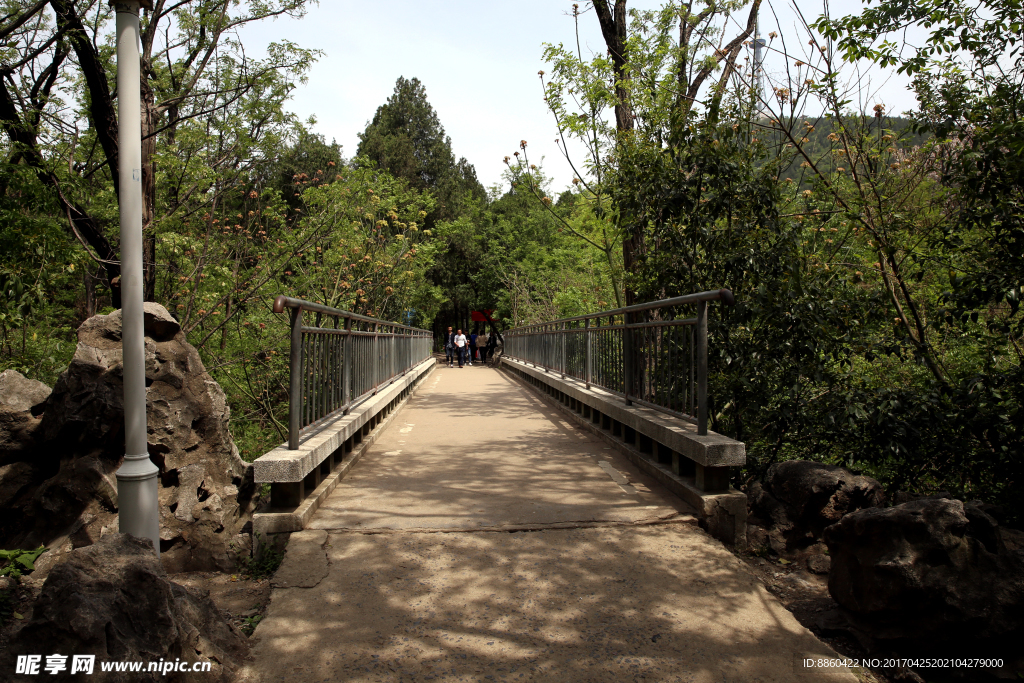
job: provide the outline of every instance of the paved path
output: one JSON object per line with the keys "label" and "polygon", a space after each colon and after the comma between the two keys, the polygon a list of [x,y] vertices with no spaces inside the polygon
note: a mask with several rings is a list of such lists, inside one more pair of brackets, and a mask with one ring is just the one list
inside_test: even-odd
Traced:
{"label": "paved path", "polygon": [[489,368],[437,369],[320,509],[307,530],[292,536],[265,618],[259,626],[248,678],[265,681],[738,681],[856,681],[847,670],[803,670],[802,658],[836,656],[795,620],[722,545],[698,529],[691,511],[595,436],[573,430],[554,407],[503,374]]}

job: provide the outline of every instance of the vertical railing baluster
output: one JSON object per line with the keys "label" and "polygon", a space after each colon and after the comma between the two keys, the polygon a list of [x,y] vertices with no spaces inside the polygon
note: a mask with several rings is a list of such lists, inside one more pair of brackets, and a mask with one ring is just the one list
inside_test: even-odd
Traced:
{"label": "vertical railing baluster", "polygon": [[629,327],[632,317],[629,313],[623,315],[622,340],[623,374],[625,401],[627,405],[632,405],[631,397],[634,392],[634,371],[633,336]]}
{"label": "vertical railing baluster", "polygon": [[696,418],[696,384],[695,361],[695,349],[696,327],[691,325],[690,330],[688,350],[689,354],[689,369],[688,373],[689,381],[689,409],[688,414],[692,417]]}
{"label": "vertical railing baluster", "polygon": [[372,368],[372,375],[371,382],[374,393],[376,393],[379,381],[378,377],[379,354],[378,341],[379,337],[378,332],[378,325],[374,322],[373,329],[372,356],[372,360],[371,364]]}
{"label": "vertical railing baluster", "polygon": [[698,302],[697,327],[697,409],[698,435],[707,435],[707,351],[707,301]]}
{"label": "vertical railing baluster", "polygon": [[289,401],[289,449],[294,450],[298,448],[300,425],[301,420],[302,392],[301,380],[302,376],[302,337],[301,326],[302,308],[293,308],[291,313],[290,366]]}
{"label": "vertical railing baluster", "polygon": [[309,414],[308,410],[309,396],[309,360],[311,356],[310,349],[311,340],[309,334],[303,334],[302,341],[302,352],[303,356],[302,369],[302,414],[300,427],[304,428],[308,423]]}
{"label": "vertical railing baluster", "polygon": [[592,333],[590,330],[590,320],[588,317],[585,321],[585,371],[586,387],[589,391],[591,384],[593,375],[592,368]]}
{"label": "vertical railing baluster", "polygon": [[559,335],[561,338],[560,349],[561,347],[561,354],[560,367],[561,379],[565,379],[566,375],[566,365],[567,361],[566,354],[567,332],[567,323],[562,323],[560,327]]}
{"label": "vertical railing baluster", "polygon": [[326,337],[323,333],[317,333],[318,355],[318,359],[316,380],[317,392],[317,410],[316,421],[318,421],[325,415],[324,393],[325,393],[322,379],[325,368],[325,356],[324,356]]}
{"label": "vertical railing baluster", "polygon": [[350,317],[346,317],[344,327],[346,333],[343,338],[342,361],[342,400],[343,414],[347,414],[350,410],[350,399],[351,393],[350,389],[352,362],[352,321]]}

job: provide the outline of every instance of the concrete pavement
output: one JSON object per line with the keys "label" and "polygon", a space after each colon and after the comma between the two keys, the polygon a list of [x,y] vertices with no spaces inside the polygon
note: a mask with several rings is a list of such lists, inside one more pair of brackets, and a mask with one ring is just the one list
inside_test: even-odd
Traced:
{"label": "concrete pavement", "polygon": [[267,614],[255,633],[254,657],[244,675],[251,680],[396,681],[433,680],[536,681],[856,681],[847,669],[804,669],[802,659],[837,656],[798,623],[722,545],[697,528],[693,512],[596,437],[574,430],[552,405],[492,368],[438,369],[318,511],[307,530],[292,535]]}

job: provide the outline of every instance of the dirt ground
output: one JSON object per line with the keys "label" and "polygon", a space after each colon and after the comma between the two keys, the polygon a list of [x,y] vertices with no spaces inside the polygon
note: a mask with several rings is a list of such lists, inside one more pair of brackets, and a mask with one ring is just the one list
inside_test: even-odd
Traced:
{"label": "dirt ground", "polygon": [[251,634],[266,611],[270,598],[270,578],[252,579],[240,574],[229,574],[217,572],[193,572],[168,575],[170,580],[188,588],[209,591],[211,598],[232,625],[247,635]]}

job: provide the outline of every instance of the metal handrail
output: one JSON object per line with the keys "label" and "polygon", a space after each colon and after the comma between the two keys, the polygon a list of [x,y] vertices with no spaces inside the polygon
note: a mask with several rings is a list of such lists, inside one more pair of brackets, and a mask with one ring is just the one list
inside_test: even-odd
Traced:
{"label": "metal handrail", "polygon": [[[736,299],[729,289],[720,289],[638,304],[596,313],[523,326],[506,331],[505,356],[585,382],[588,389],[593,385],[624,398],[627,405],[638,403],[696,423],[700,435],[707,434],[707,306],[709,301],[720,301],[725,305],[733,305]],[[676,318],[672,309],[696,304],[697,317]]]}
{"label": "metal handrail", "polygon": [[[289,406],[289,449],[297,450],[302,432],[338,414],[346,414],[359,403],[405,374],[413,367],[430,356],[432,335],[429,331],[281,295],[276,298],[272,310],[278,314],[291,310]],[[316,314],[314,325],[303,324],[303,313]],[[325,316],[333,321],[333,327],[320,326]]]}

